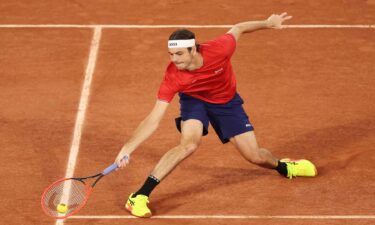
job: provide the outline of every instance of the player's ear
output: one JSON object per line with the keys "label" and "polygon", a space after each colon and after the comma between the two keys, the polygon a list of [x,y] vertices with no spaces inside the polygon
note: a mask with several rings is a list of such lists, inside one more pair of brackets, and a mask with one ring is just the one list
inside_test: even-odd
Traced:
{"label": "player's ear", "polygon": [[197,52],[196,46],[193,46],[191,51],[192,55],[194,55],[195,56]]}

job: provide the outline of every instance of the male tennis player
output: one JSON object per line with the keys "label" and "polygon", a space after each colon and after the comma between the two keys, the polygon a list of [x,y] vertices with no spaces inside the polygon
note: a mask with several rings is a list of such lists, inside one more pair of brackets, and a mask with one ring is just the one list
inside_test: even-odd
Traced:
{"label": "male tennis player", "polygon": [[[239,151],[246,160],[259,166],[275,170],[285,177],[307,176],[312,177],[318,175],[315,167],[309,160],[301,160],[293,161],[286,159],[280,161],[267,150],[258,146],[252,125],[249,120],[247,115],[242,107],[243,101],[236,91],[236,81],[230,60],[236,48],[236,43],[242,34],[268,28],[282,29],[282,23],[291,18],[286,12],[279,15],[271,15],[267,20],[243,22],[235,25],[225,34],[213,40],[200,44],[196,44],[194,32],[184,29],[175,31],[169,38],[168,49],[171,62],[168,66],[158,93],[158,98],[154,107],[150,114],[142,121],[129,140],[123,147],[115,160],[119,167],[125,167],[132,152],[156,130],[169,105],[175,94],[179,93],[180,101],[181,117],[176,119],[176,125],[181,134],[180,144],[169,150],[161,159],[143,185],[138,191],[130,195],[125,207],[133,215],[139,217],[149,217],[153,215],[147,205],[149,196],[153,189],[183,160],[189,156],[198,148],[202,136],[206,135],[210,122],[222,143],[231,142]],[[127,160],[122,159],[127,156]]]}

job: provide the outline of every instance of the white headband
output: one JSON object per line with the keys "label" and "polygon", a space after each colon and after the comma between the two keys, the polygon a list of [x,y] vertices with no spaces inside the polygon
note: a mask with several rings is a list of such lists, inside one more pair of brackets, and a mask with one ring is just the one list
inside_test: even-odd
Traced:
{"label": "white headband", "polygon": [[187,48],[195,46],[195,39],[189,39],[187,40],[169,40],[168,43],[168,48]]}

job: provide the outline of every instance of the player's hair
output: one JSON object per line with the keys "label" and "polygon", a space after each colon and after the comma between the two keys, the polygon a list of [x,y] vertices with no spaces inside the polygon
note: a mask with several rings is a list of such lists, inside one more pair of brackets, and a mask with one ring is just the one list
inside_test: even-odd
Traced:
{"label": "player's hair", "polygon": [[[175,31],[170,35],[169,40],[182,40],[195,39],[195,35],[192,31],[185,29],[179,29]],[[200,50],[200,44],[196,43],[196,48],[198,53]],[[192,49],[192,47],[189,47],[188,49],[189,53]]]}

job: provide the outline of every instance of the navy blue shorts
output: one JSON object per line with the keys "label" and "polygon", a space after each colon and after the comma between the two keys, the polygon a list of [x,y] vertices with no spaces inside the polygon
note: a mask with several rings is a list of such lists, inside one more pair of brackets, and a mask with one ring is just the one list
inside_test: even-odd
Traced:
{"label": "navy blue shorts", "polygon": [[235,136],[249,131],[253,131],[254,129],[247,116],[242,106],[243,102],[242,98],[236,93],[234,97],[227,103],[223,104],[214,104],[203,101],[182,93],[180,93],[180,107],[181,117],[176,118],[176,124],[177,128],[181,133],[181,121],[185,121],[191,119],[195,119],[201,121],[203,125],[203,136],[207,135],[209,123],[211,124],[223,144],[229,142],[229,139]]}

